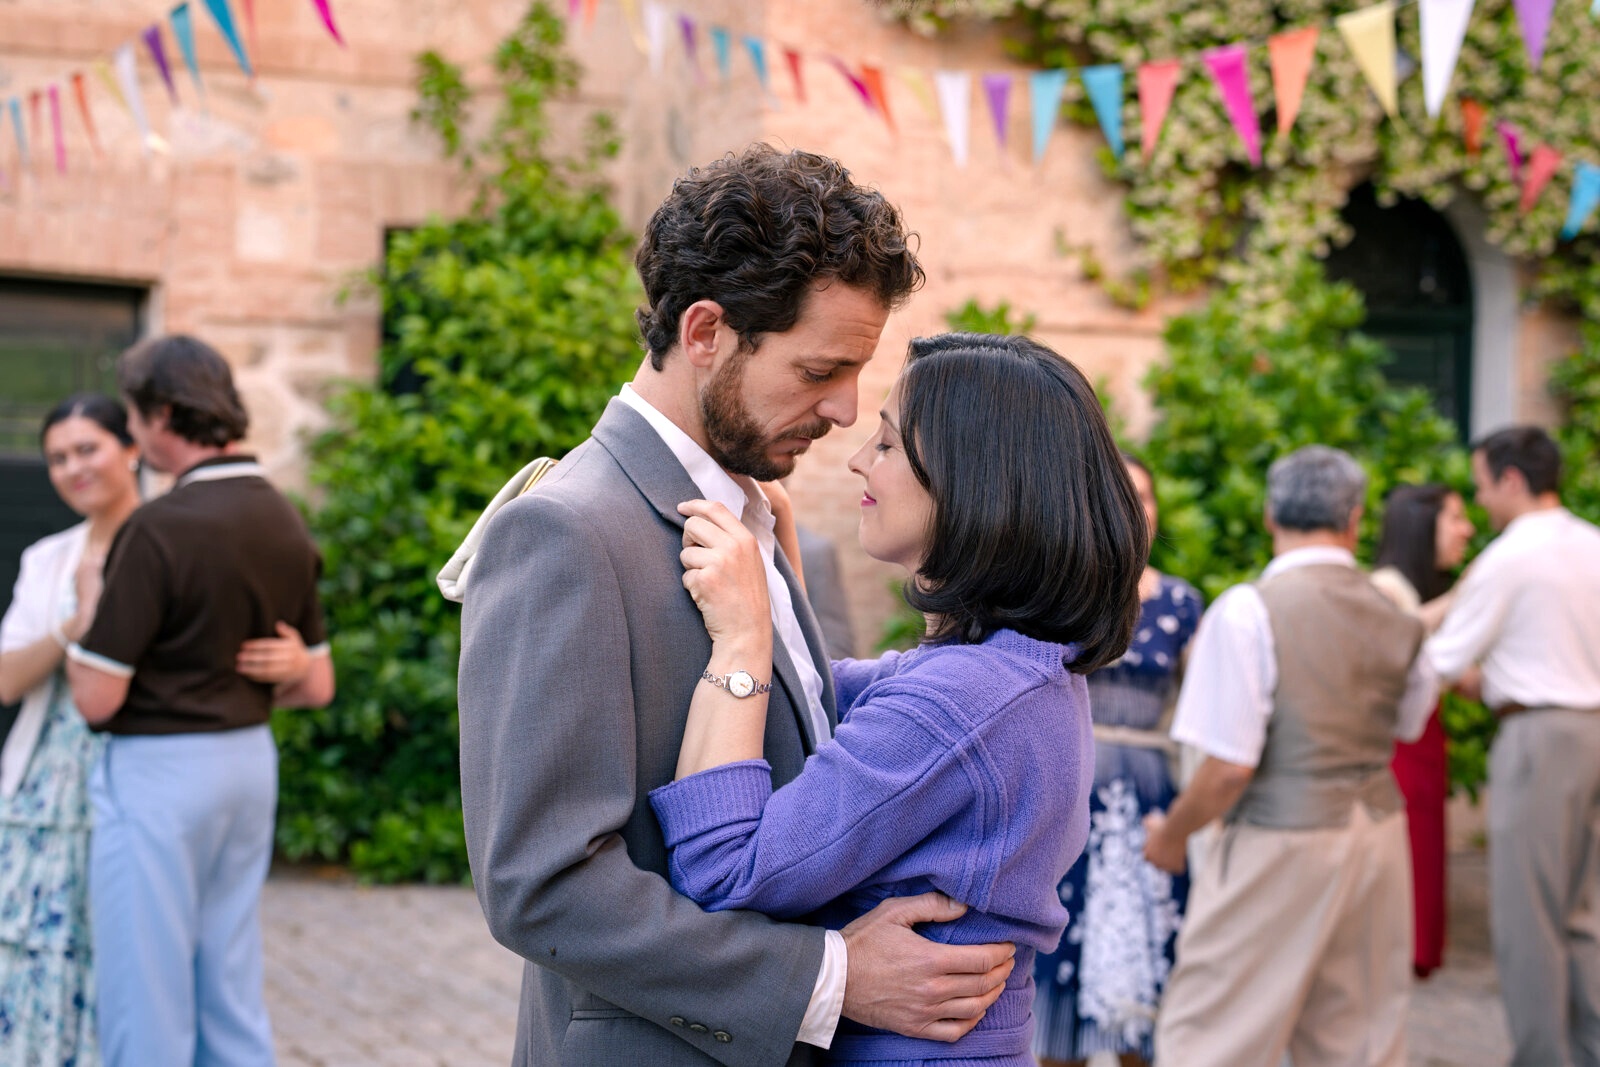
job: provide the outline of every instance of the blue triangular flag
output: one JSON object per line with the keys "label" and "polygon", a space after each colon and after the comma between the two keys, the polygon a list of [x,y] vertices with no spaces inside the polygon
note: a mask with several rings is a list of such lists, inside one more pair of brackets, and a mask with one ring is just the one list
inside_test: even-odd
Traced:
{"label": "blue triangular flag", "polygon": [[24,125],[19,98],[13,96],[8,103],[19,153],[19,158],[23,166],[27,166],[30,160],[27,134]]}
{"label": "blue triangular flag", "polygon": [[1039,162],[1044,155],[1050,138],[1057,123],[1061,99],[1069,74],[1066,69],[1038,71],[1030,75],[1029,81],[1033,139],[1034,161]]}
{"label": "blue triangular flag", "polygon": [[1577,236],[1582,227],[1600,203],[1600,166],[1581,161],[1577,166],[1572,186],[1567,217],[1561,233],[1561,238],[1569,240]]}
{"label": "blue triangular flag", "polygon": [[712,40],[719,77],[723,84],[727,84],[731,76],[730,33],[726,28],[719,26],[712,26],[709,32]]}
{"label": "blue triangular flag", "polygon": [[764,93],[770,93],[769,75],[763,42],[758,38],[746,35],[742,39],[749,54],[752,66]]}
{"label": "blue triangular flag", "polygon": [[230,47],[238,63],[249,77],[254,77],[253,69],[237,30],[228,0],[204,0],[206,7],[216,22],[220,31]]}
{"label": "blue triangular flag", "polygon": [[1116,157],[1120,160],[1124,152],[1122,132],[1123,68],[1115,64],[1106,64],[1083,69],[1081,75],[1102,130]]}
{"label": "blue triangular flag", "polygon": [[193,25],[188,0],[183,1],[171,10],[170,17],[174,34],[179,44],[182,55],[198,94],[204,93],[197,57]]}

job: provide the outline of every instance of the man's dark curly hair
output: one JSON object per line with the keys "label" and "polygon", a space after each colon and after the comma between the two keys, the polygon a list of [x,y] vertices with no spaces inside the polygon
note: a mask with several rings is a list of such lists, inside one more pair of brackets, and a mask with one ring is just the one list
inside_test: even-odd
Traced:
{"label": "man's dark curly hair", "polygon": [[900,214],[879,192],[856,185],[843,165],[827,157],[799,150],[782,153],[767,144],[757,144],[682,176],[648,223],[634,260],[649,302],[635,313],[654,369],[661,370],[665,354],[676,344],[681,315],[698,299],[716,300],[746,349],[757,348],[762,335],[792,329],[813,284],[833,280],[874,293],[886,308],[897,307],[924,282],[924,273],[910,247]]}

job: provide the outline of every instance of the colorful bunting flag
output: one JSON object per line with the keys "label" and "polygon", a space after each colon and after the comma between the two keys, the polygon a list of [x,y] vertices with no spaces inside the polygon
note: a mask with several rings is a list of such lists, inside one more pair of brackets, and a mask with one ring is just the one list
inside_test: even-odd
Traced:
{"label": "colorful bunting flag", "polygon": [[643,25],[647,43],[647,52],[650,68],[653,74],[660,75],[663,69],[670,14],[660,3],[647,3],[643,12]]}
{"label": "colorful bunting flag", "polygon": [[13,96],[9,102],[9,111],[12,121],[14,136],[17,146],[21,165],[26,168],[30,163],[29,140],[24,126],[19,97]]}
{"label": "colorful bunting flag", "polygon": [[1009,74],[987,74],[982,77],[982,84],[999,146],[1003,151],[1007,144],[1009,101],[1012,79]]}
{"label": "colorful bunting flag", "polygon": [[312,0],[324,25],[333,38],[342,48],[346,45],[336,25],[329,0]]}
{"label": "colorful bunting flag", "polygon": [[1391,119],[1397,117],[1398,104],[1394,7],[1393,0],[1384,0],[1378,4],[1340,16],[1334,22],[1345,40],[1373,91]]}
{"label": "colorful bunting flag", "polygon": [[99,157],[102,153],[88,98],[86,83],[82,72],[74,72],[71,76],[75,97],[88,140],[95,155]]}
{"label": "colorful bunting flag", "polygon": [[147,155],[155,141],[144,106],[138,82],[135,56],[132,44],[123,44],[114,54],[113,67],[123,96],[140,136],[141,151]]}
{"label": "colorful bunting flag", "polygon": [[863,105],[869,111],[875,110],[872,95],[864,80],[860,77],[840,58],[836,56],[828,56],[829,62],[840,74],[852,88]]}
{"label": "colorful bunting flag", "polygon": [[1436,118],[1439,114],[1452,77],[1467,30],[1475,0],[1420,0],[1420,20],[1422,43],[1422,62],[1425,100],[1428,116]]}
{"label": "colorful bunting flag", "polygon": [[1145,63],[1140,67],[1137,78],[1142,130],[1141,139],[1142,152],[1146,160],[1150,158],[1156,145],[1182,71],[1182,63],[1177,60],[1164,60]]}
{"label": "colorful bunting flag", "polygon": [[1486,118],[1486,110],[1480,102],[1472,98],[1462,98],[1461,103],[1464,145],[1469,156],[1476,157],[1481,151],[1483,125]]}
{"label": "colorful bunting flag", "polygon": [[175,107],[179,101],[162,40],[159,24],[153,24],[142,32],[141,36],[160,74],[169,94],[172,103]]}
{"label": "colorful bunting flag", "polygon": [[925,74],[917,68],[907,67],[899,70],[900,77],[930,118],[937,119],[939,115],[938,105],[931,86]]}
{"label": "colorful bunting flag", "polygon": [[62,125],[58,84],[52,83],[47,89],[56,169],[58,174],[65,174],[67,169],[66,151]]}
{"label": "colorful bunting flag", "polygon": [[1122,130],[1123,68],[1117,64],[1106,64],[1086,68],[1081,71],[1081,76],[1100,125],[1115,157],[1120,161],[1125,151]]}
{"label": "colorful bunting flag", "polygon": [[1521,184],[1524,158],[1520,145],[1520,134],[1516,127],[1508,121],[1503,120],[1496,123],[1496,129],[1502,140],[1512,177],[1514,182]]}
{"label": "colorful bunting flag", "polygon": [[1033,157],[1036,164],[1042,160],[1053,132],[1057,124],[1061,100],[1068,77],[1068,70],[1039,70],[1031,74],[1029,80],[1029,91],[1033,138]]}
{"label": "colorful bunting flag", "polygon": [[108,92],[123,110],[131,114],[131,110],[113,73],[110,63],[102,59],[94,62],[92,66],[94,72]]}
{"label": "colorful bunting flag", "polygon": [[599,0],[584,0],[583,11],[583,18],[586,31],[593,28],[598,8]]}
{"label": "colorful bunting flag", "polygon": [[1542,61],[1555,0],[1513,0],[1519,24],[1522,30],[1531,70],[1538,71]]}
{"label": "colorful bunting flag", "polygon": [[576,19],[580,12],[582,0],[568,0],[567,9],[567,13],[569,20]]}
{"label": "colorful bunting flag", "polygon": [[784,52],[786,64],[790,72],[791,78],[796,96],[799,102],[803,104],[807,102],[807,96],[802,71],[802,58],[799,52],[793,48],[785,47]]}
{"label": "colorful bunting flag", "polygon": [[248,37],[249,52],[254,54],[257,50],[257,24],[255,15],[254,0],[242,0],[242,5]]}
{"label": "colorful bunting flag", "polygon": [[894,121],[889,109],[886,87],[881,67],[862,64],[861,80],[865,86],[872,104],[881,115],[891,132],[897,132]]}
{"label": "colorful bunting flag", "polygon": [[765,47],[761,39],[753,36],[744,35],[742,41],[749,55],[750,61],[764,96],[771,96],[770,76],[766,58]]}
{"label": "colorful bunting flag", "polygon": [[713,46],[715,61],[717,66],[719,78],[722,84],[727,85],[731,79],[731,33],[723,26],[712,26],[709,31]]}
{"label": "colorful bunting flag", "polygon": [[1259,166],[1262,161],[1260,129],[1250,90],[1247,65],[1248,53],[1245,45],[1235,44],[1210,50],[1203,56],[1216,84],[1231,122],[1244,145],[1252,164]]}
{"label": "colorful bunting flag", "polygon": [[698,59],[696,24],[692,18],[681,13],[678,17],[678,23],[686,57],[693,73],[696,84],[704,84],[704,76],[699,64]]}
{"label": "colorful bunting flag", "polygon": [[1280,137],[1288,134],[1293,126],[1298,114],[1320,36],[1320,28],[1312,26],[1276,35],[1269,39],[1268,44],[1274,90],[1278,132]]}
{"label": "colorful bunting flag", "polygon": [[641,20],[638,5],[638,0],[620,0],[625,23],[637,49],[642,52],[647,51],[647,42],[641,30]]}
{"label": "colorful bunting flag", "polygon": [[174,34],[198,96],[204,97],[204,89],[198,64],[192,17],[188,0],[184,0],[169,13]]}
{"label": "colorful bunting flag", "polygon": [[1563,158],[1560,152],[1548,144],[1541,144],[1535,148],[1528,163],[1521,199],[1519,205],[1519,212],[1526,213],[1532,209],[1545,187],[1560,167]]}
{"label": "colorful bunting flag", "polygon": [[1569,240],[1575,238],[1600,203],[1600,167],[1588,162],[1579,162],[1576,167],[1569,202],[1568,213],[1561,234],[1562,239]]}
{"label": "colorful bunting flag", "polygon": [[967,166],[970,146],[970,121],[971,75],[961,71],[936,71],[934,75],[935,91],[943,117],[947,136],[954,161],[958,168],[963,169]]}
{"label": "colorful bunting flag", "polygon": [[253,67],[236,28],[228,0],[204,0],[207,9],[230,48],[238,64],[250,78],[254,78]]}

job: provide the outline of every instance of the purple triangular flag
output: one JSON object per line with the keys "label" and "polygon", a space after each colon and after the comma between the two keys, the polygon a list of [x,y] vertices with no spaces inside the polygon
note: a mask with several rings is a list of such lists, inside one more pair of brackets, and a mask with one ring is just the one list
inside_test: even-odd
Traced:
{"label": "purple triangular flag", "polygon": [[1006,146],[1007,138],[1009,95],[1013,78],[1008,74],[987,74],[982,77],[982,85],[995,129],[998,144],[1003,150]]}
{"label": "purple triangular flag", "polygon": [[687,15],[680,14],[678,20],[688,63],[692,69],[697,84],[703,84],[704,76],[699,64],[698,59],[696,25],[694,19]]}
{"label": "purple triangular flag", "polygon": [[1532,70],[1537,71],[1541,64],[1555,0],[1513,0]]}
{"label": "purple triangular flag", "polygon": [[141,35],[161,75],[173,104],[178,104],[178,98],[174,82],[164,48],[159,24],[152,24]]}

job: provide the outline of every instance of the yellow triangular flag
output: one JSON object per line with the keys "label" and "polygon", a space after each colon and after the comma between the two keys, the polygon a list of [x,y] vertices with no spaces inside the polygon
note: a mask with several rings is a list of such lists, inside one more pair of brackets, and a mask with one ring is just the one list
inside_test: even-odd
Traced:
{"label": "yellow triangular flag", "polygon": [[1398,106],[1396,67],[1395,6],[1392,0],[1385,0],[1379,4],[1340,16],[1334,22],[1350,48],[1369,84],[1390,117],[1396,119]]}
{"label": "yellow triangular flag", "polygon": [[648,53],[649,49],[648,41],[642,27],[640,16],[637,6],[637,0],[621,0],[621,6],[626,24],[638,50],[642,53]]}
{"label": "yellow triangular flag", "polygon": [[939,115],[938,106],[931,86],[925,74],[917,68],[906,67],[899,70],[900,77],[924,110],[932,118],[937,119]]}
{"label": "yellow triangular flag", "polygon": [[103,59],[95,61],[92,65],[93,71],[104,87],[124,111],[131,113],[128,103],[121,89],[116,80],[109,63]]}

